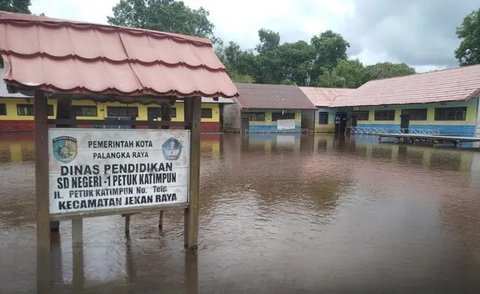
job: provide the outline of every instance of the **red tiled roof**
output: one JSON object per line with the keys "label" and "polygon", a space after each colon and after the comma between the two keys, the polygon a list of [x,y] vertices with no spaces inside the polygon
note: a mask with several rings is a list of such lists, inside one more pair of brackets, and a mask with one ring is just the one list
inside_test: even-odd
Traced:
{"label": "red tiled roof", "polygon": [[337,96],[344,95],[351,93],[355,89],[337,88],[327,88],[305,87],[300,87],[300,89],[315,106],[320,107],[329,107],[331,103],[335,100]]}
{"label": "red tiled roof", "polygon": [[462,67],[400,77],[369,81],[357,89],[346,94],[338,97],[330,104],[330,107],[359,106],[390,105],[401,104],[413,104],[428,103],[450,101],[461,101],[480,95],[480,65]]}
{"label": "red tiled roof", "polygon": [[0,12],[0,52],[6,64],[5,80],[11,84],[25,87],[36,87],[46,91],[88,94],[110,94],[128,96],[177,96],[232,97],[237,95],[237,90],[229,78],[223,65],[213,51],[211,42],[206,39],[177,34],[154,31],[68,21],[36,16],[4,12]]}
{"label": "red tiled roof", "polygon": [[252,84],[248,84],[236,83],[239,93],[238,101],[241,107],[247,109],[317,109],[312,103],[297,86],[291,85]]}

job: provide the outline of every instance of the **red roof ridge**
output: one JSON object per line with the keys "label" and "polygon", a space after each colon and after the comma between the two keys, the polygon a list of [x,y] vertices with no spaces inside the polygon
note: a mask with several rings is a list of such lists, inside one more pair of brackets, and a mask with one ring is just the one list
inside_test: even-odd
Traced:
{"label": "red roof ridge", "polygon": [[444,72],[449,71],[461,70],[467,68],[476,67],[480,67],[480,64],[473,64],[475,65],[456,66],[458,67],[448,68],[438,69],[425,72],[417,73],[410,74],[401,76],[389,77],[371,80],[366,82],[366,83],[359,87],[360,88],[369,83],[380,81],[390,80],[406,78],[407,77],[414,77],[418,76],[431,74]]}
{"label": "red roof ridge", "polygon": [[101,24],[54,18],[44,16],[40,16],[0,11],[0,23],[7,22],[15,22],[28,24],[32,23],[49,27],[56,26],[65,26],[83,29],[95,27],[101,30],[111,31],[117,29],[123,32],[135,35],[142,34],[147,34],[150,36],[160,38],[169,38],[178,42],[188,42],[197,46],[211,46],[211,42],[209,39],[200,37],[192,36],[176,33],[139,28],[111,25]]}
{"label": "red roof ridge", "polygon": [[214,53],[210,40],[171,33],[61,20],[46,17],[4,12],[0,12],[0,53],[5,63],[4,81],[18,89],[28,89],[35,88],[46,91],[79,94],[111,94],[121,96],[178,96],[233,97],[238,95],[238,91],[228,76],[225,67]]}
{"label": "red roof ridge", "polygon": [[65,60],[69,59],[86,61],[90,62],[101,61],[108,61],[114,64],[140,64],[145,65],[156,64],[163,65],[171,67],[178,66],[183,66],[192,69],[197,69],[201,68],[210,70],[211,71],[223,71],[227,68],[223,67],[212,67],[205,64],[192,65],[183,61],[175,62],[171,63],[163,60],[144,61],[136,58],[132,58],[120,60],[116,60],[109,58],[105,56],[100,56],[93,58],[84,57],[77,54],[70,54],[62,56],[58,56],[42,52],[30,54],[22,54],[8,50],[4,50],[0,49],[0,53],[6,54],[14,56],[30,58],[28,57],[44,57],[49,58],[55,60]]}

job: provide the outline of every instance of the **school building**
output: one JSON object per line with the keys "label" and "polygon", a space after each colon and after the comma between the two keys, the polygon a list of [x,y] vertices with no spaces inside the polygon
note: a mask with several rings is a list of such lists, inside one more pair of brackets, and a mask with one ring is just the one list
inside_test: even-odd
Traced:
{"label": "school building", "polygon": [[[99,122],[95,127],[104,127],[102,122],[107,119],[137,120],[142,121],[156,121],[162,119],[161,105],[151,104],[131,103],[127,104],[118,102],[96,102],[86,99],[78,99],[72,101],[72,109],[80,122],[83,120],[94,120]],[[8,93],[6,86],[3,80],[0,83],[0,131],[33,131],[34,127],[33,106],[33,97],[17,93]],[[201,108],[201,132],[218,132],[222,131],[224,105],[233,104],[232,99],[220,98],[215,99],[203,97]],[[182,122],[184,119],[184,105],[182,101],[177,101],[171,108],[171,122]],[[57,114],[57,100],[54,95],[49,101],[49,119],[54,119]]]}
{"label": "school building", "polygon": [[480,65],[473,65],[406,76],[370,81],[358,88],[335,98],[330,104],[330,108],[338,115],[347,117],[346,127],[356,127],[381,129],[387,132],[396,131],[408,132],[412,130],[422,130],[431,131],[441,135],[470,136],[480,136],[480,110],[479,106],[480,86]]}
{"label": "school building", "polygon": [[312,103],[297,86],[289,85],[252,84],[235,83],[239,93],[239,97],[235,98],[235,105],[226,106],[225,117],[229,117],[226,130],[253,133],[274,133],[278,132],[289,133],[300,133],[302,129],[313,131],[314,125],[314,113],[316,108]]}

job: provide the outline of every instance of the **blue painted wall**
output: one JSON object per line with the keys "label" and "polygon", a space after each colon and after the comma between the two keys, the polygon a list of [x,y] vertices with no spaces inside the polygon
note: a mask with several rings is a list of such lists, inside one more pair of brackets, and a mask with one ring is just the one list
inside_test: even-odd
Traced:
{"label": "blue painted wall", "polygon": [[258,124],[254,125],[250,125],[249,128],[249,132],[252,133],[300,133],[301,131],[301,126],[297,124],[295,125],[295,129],[289,130],[277,130],[277,126],[275,125],[263,125]]}
{"label": "blue painted wall", "polygon": [[[442,124],[429,125],[421,124],[423,125],[410,124],[409,129],[427,129],[439,131],[440,135],[446,135],[469,136],[475,136],[475,125],[440,125]],[[377,123],[375,124],[359,124],[358,127],[373,128],[377,128],[397,130],[400,129],[400,124],[385,124]]]}

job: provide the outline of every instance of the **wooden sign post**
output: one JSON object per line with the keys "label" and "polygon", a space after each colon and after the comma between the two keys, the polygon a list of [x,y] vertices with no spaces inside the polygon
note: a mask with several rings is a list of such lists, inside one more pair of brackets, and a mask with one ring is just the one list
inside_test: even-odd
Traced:
{"label": "wooden sign post", "polygon": [[[35,131],[37,230],[37,292],[48,292],[52,278],[50,268],[51,259],[50,248],[51,233],[50,226],[51,221],[72,220],[72,246],[74,253],[74,282],[83,280],[83,257],[83,218],[102,215],[129,214],[150,210],[180,208],[184,210],[184,245],[187,250],[195,252],[198,247],[200,150],[200,133],[201,97],[185,97],[185,122],[173,123],[169,119],[159,122],[145,122],[129,121],[124,123],[139,125],[146,125],[150,127],[154,124],[161,126],[161,130],[149,130],[82,129],[60,128],[49,131],[48,124],[57,125],[65,124],[73,127],[79,122],[74,119],[64,119],[48,120],[47,111],[47,98],[41,90],[35,90]],[[175,176],[174,186],[158,185],[173,195],[172,200],[180,200],[163,204],[165,197],[153,194],[157,189],[148,181],[142,180],[147,174],[130,171],[125,175],[112,173],[112,166],[134,166],[138,165],[147,166],[152,159],[152,164],[167,165],[170,169],[175,168],[175,158],[169,158],[166,153],[179,151],[185,145],[182,156],[186,161],[177,163],[187,169],[174,170]],[[149,142],[148,148],[140,148],[145,154],[150,153],[150,158],[117,160],[103,157],[111,153],[101,149],[93,149],[95,143],[122,141],[132,144],[131,149],[122,147],[129,159],[131,154],[138,155],[132,143],[142,141]],[[56,143],[59,138],[69,141],[75,147],[67,153],[64,163]],[[117,188],[128,189],[127,194],[113,196],[109,198],[103,195],[98,197],[100,190]],[[172,125],[181,125],[190,131],[167,130]],[[90,193],[88,200],[76,198],[77,193],[86,193]],[[126,185],[124,177],[131,177],[132,183]],[[98,124],[98,121],[92,122],[81,120],[82,124]],[[87,145],[83,130],[89,133]],[[89,172],[77,171],[87,167]],[[118,177],[122,179],[120,184],[114,180]],[[188,133],[187,141],[182,140]],[[145,202],[134,201],[142,198]],[[82,269],[78,271],[80,265]]]}
{"label": "wooden sign post", "polygon": [[43,92],[39,90],[35,90],[34,95],[34,109],[35,131],[35,173],[36,205],[37,229],[37,292],[42,293],[47,293],[50,286],[50,228],[49,205],[48,172],[48,110],[47,98]]}

